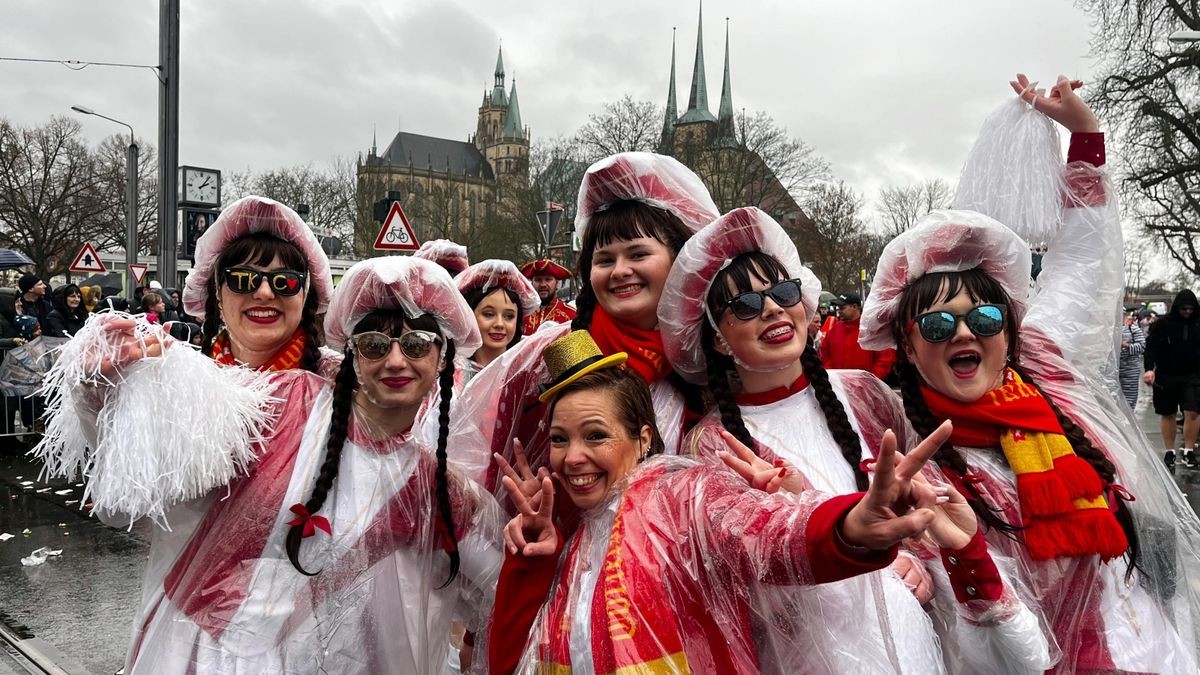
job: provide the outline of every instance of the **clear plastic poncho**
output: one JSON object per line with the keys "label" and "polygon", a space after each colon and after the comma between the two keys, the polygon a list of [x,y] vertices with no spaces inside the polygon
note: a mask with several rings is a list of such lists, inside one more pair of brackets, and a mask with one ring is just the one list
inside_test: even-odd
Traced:
{"label": "clear plastic poncho", "polygon": [[[1197,672],[1200,662],[1200,591],[1188,579],[1200,578],[1200,521],[1184,499],[1128,407],[1121,402],[1116,375],[1121,304],[1124,287],[1121,228],[1115,189],[1106,168],[1078,161],[1062,166],[1057,155],[1053,166],[1001,162],[973,163],[993,171],[1025,171],[1061,177],[1063,188],[1058,229],[1049,228],[1047,252],[1019,328],[1019,365],[1040,388],[1117,466],[1117,482],[1137,499],[1129,504],[1140,542],[1138,569],[1128,576],[1124,558],[1101,564],[1097,556],[1030,561],[1023,544],[994,532],[987,535],[991,548],[1015,559],[1023,558],[1031,573],[1026,582],[1035,589],[1063,654],[1054,671],[1066,673],[1099,669],[1168,673]],[[954,251],[954,241],[963,237],[961,230],[933,221],[918,226],[888,245],[876,275],[876,285],[864,308],[860,340],[865,349],[891,345],[887,294],[877,296],[880,288],[900,287],[920,274],[912,269],[913,255],[938,258],[920,249]],[[1021,523],[1013,473],[997,450],[962,448],[970,466],[985,479],[979,486],[989,503],[1004,509],[1005,520]],[[970,241],[992,240],[991,250],[1028,248],[1010,229],[982,222],[970,236]],[[1016,299],[1029,284],[1028,256],[1013,261],[998,278]],[[988,268],[988,246],[972,246],[950,263],[950,269]],[[1025,138],[1023,142],[1052,143],[1050,138]],[[1011,116],[997,115],[991,121],[1012,120]],[[989,142],[993,153],[1004,147]]]}
{"label": "clear plastic poncho", "polygon": [[[501,515],[492,497],[454,471],[446,473],[461,565],[455,581],[440,589],[449,576],[448,546],[437,511],[434,451],[408,432],[378,441],[352,412],[336,475],[310,535],[301,539],[299,562],[316,576],[305,576],[288,561],[284,543],[292,523],[304,521],[299,509],[309,498],[325,458],[334,391],[323,377],[299,369],[263,375],[243,368],[223,368],[183,345],[173,345],[162,358],[145,359],[126,370],[125,379],[111,384],[79,383],[54,389],[75,404],[55,411],[48,428],[84,427],[74,432],[49,432],[46,450],[68,476],[75,474],[72,459],[83,455],[84,473],[99,516],[121,526],[138,514],[121,509],[147,488],[166,528],[155,528],[127,665],[127,673],[314,673],[438,672],[446,662],[452,619],[477,632],[488,615],[500,562]],[[185,428],[174,424],[147,429],[163,447],[184,447],[188,438],[199,461],[215,462],[223,452],[231,469],[225,476],[203,475],[214,486],[197,494],[178,490],[183,467],[160,473],[165,461],[159,446],[119,442],[145,418],[187,421],[192,413],[208,417]],[[241,428],[223,426],[231,405],[241,410],[256,402],[271,425],[258,440],[246,432],[263,429],[261,423]],[[88,456],[140,470],[138,482],[108,473],[102,482]],[[208,385],[201,393],[178,385],[178,377]],[[127,396],[144,405],[131,408]],[[165,368],[171,378],[156,377]],[[241,445],[231,443],[241,431]]]}
{"label": "clear plastic poncho", "polygon": [[[485,293],[498,288],[504,288],[511,291],[517,295],[522,316],[528,316],[540,306],[540,299],[530,280],[523,275],[514,263],[508,260],[488,259],[472,265],[454,279],[461,294],[465,294],[474,288],[482,288]],[[517,330],[521,331],[521,326],[517,325]]]}

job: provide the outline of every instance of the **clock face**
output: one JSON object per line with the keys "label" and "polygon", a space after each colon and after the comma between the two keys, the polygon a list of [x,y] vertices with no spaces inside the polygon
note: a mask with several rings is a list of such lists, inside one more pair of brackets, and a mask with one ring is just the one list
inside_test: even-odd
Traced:
{"label": "clock face", "polygon": [[184,201],[214,206],[219,205],[219,185],[220,177],[219,172],[205,170],[185,169],[183,172],[184,176],[183,195]]}

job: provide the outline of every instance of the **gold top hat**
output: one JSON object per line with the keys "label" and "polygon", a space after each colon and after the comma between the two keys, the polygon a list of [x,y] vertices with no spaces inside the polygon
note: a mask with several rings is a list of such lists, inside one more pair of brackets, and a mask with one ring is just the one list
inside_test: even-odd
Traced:
{"label": "gold top hat", "polygon": [[551,378],[550,384],[544,386],[539,400],[544,403],[549,401],[566,386],[590,373],[604,368],[622,365],[627,361],[626,352],[621,352],[605,357],[587,330],[576,330],[549,344],[542,355]]}

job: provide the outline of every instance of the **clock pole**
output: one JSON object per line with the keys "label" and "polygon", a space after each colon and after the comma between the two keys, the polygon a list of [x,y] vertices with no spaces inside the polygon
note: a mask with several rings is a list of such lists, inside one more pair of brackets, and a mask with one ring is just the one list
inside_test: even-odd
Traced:
{"label": "clock pole", "polygon": [[179,72],[179,30],[180,8],[179,0],[160,0],[160,68],[163,76],[160,80],[159,113],[159,188],[158,221],[159,229],[158,280],[165,287],[177,287],[176,271],[177,229],[176,214],[177,204]]}

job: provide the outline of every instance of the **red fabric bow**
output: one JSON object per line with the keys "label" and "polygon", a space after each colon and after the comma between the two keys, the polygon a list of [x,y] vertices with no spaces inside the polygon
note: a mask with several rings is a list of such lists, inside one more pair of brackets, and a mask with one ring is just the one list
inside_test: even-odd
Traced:
{"label": "red fabric bow", "polygon": [[331,536],[332,533],[329,521],[323,516],[310,514],[306,507],[302,503],[297,503],[290,507],[290,511],[298,516],[286,524],[290,527],[299,525],[303,525],[302,538],[306,538],[312,536],[317,528],[321,529]]}

